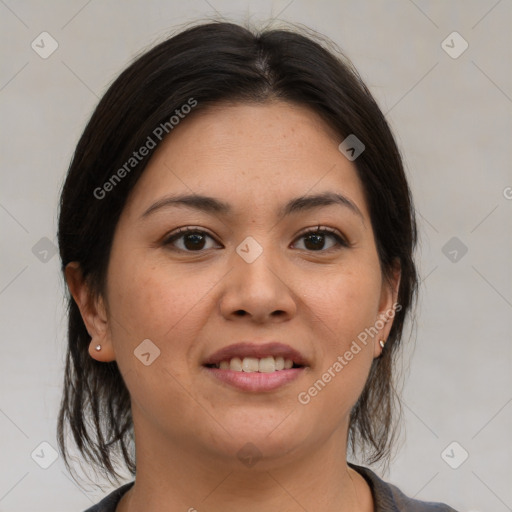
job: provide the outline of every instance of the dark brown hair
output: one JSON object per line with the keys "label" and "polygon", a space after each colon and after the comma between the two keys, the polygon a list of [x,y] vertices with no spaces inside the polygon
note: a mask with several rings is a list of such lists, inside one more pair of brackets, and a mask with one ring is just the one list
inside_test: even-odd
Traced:
{"label": "dark brown hair", "polygon": [[[366,195],[383,275],[389,277],[398,261],[402,270],[397,302],[402,306],[397,313],[382,357],[374,360],[366,385],[350,416],[349,441],[352,449],[370,463],[387,457],[394,431],[395,391],[393,373],[395,358],[403,332],[405,319],[411,308],[417,288],[417,277],[413,256],[416,239],[416,227],[413,206],[400,155],[388,124],[368,89],[346,58],[329,49],[317,38],[297,30],[266,30],[258,33],[232,23],[208,22],[182,31],[138,57],[112,84],[97,106],[78,143],[62,190],[58,232],[62,270],[71,262],[78,262],[93,293],[99,296],[103,293],[114,231],[128,195],[143,172],[155,148],[110,187],[107,197],[98,192],[160,126],[193,98],[197,103],[195,110],[226,102],[262,102],[276,99],[305,106],[316,112],[339,136],[340,141],[354,133],[366,148],[354,162]],[[109,477],[117,478],[116,462],[121,459],[134,474],[133,429],[129,394],[116,363],[101,363],[89,357],[88,346],[91,340],[74,299],[68,296],[68,343],[63,395],[58,422],[58,444],[68,465],[67,430],[86,461]]]}

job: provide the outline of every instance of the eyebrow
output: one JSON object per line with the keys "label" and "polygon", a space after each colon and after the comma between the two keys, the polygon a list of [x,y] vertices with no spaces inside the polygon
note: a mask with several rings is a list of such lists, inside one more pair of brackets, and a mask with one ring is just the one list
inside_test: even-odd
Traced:
{"label": "eyebrow", "polygon": [[[179,206],[183,206],[195,209],[209,213],[226,215],[232,212],[231,206],[227,203],[215,198],[207,196],[195,194],[185,194],[165,197],[152,204],[142,215],[142,219],[157,211],[167,207]],[[326,206],[336,205],[341,205],[360,217],[364,221],[364,217],[360,210],[355,203],[345,196],[341,194],[332,192],[325,192],[313,195],[307,195],[295,198],[286,203],[279,211],[278,216],[282,218],[291,214],[302,212]]]}

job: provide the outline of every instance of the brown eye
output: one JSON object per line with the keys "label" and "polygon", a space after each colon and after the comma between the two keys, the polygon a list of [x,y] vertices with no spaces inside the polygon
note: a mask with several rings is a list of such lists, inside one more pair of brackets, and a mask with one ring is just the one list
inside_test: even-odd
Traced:
{"label": "brown eye", "polygon": [[195,229],[187,229],[182,229],[167,238],[164,244],[166,245],[170,245],[180,250],[189,252],[205,250],[219,247],[216,241],[207,233],[203,231]]}
{"label": "brown eye", "polygon": [[297,239],[303,243],[298,242],[300,246],[296,248],[312,251],[324,251],[337,246],[342,246],[347,247],[348,245],[342,237],[333,231],[324,228],[322,229],[318,229],[312,230],[301,235],[301,236]]}
{"label": "brown eye", "polygon": [[324,248],[326,241],[326,235],[322,233],[312,233],[307,235],[304,239],[304,244],[307,249],[312,250],[320,250]]}

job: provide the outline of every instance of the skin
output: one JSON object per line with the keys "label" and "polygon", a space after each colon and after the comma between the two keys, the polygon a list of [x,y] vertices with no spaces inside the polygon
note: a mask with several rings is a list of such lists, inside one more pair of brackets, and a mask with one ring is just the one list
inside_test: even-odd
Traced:
{"label": "skin", "polygon": [[[396,299],[400,273],[390,281],[382,276],[366,201],[355,167],[337,148],[340,138],[310,109],[282,102],[222,105],[195,112],[180,123],[158,149],[128,199],[115,232],[104,297],[93,298],[81,277],[79,265],[73,262],[66,269],[67,280],[91,336],[90,355],[99,361],[117,361],[131,396],[136,442],[137,474],[135,487],[122,498],[118,512],[195,510],[213,512],[230,510],[331,511],[373,511],[373,501],[366,481],[346,464],[346,444],[349,414],[363,388],[373,359],[380,356],[379,339],[386,340],[393,320],[387,321],[379,332],[306,406],[298,403],[298,393],[305,391],[348,349],[357,335],[391,309]],[[311,365],[299,378],[272,392],[248,393],[223,384],[207,374],[201,364],[206,357],[224,346],[241,341],[261,343],[272,340],[289,344],[306,356]],[[181,193],[206,195],[229,203],[232,213],[212,213],[177,205],[160,208],[143,217],[144,212],[163,197]],[[336,203],[278,217],[278,210],[292,198],[332,191],[349,198],[361,213]],[[188,225],[206,232],[204,249],[186,252],[185,237],[166,244],[169,234]],[[337,231],[349,244],[340,246],[329,234],[311,250],[311,237],[302,237],[304,229],[322,225]],[[234,249],[249,235],[264,249],[253,263],[246,263]],[[145,367],[133,352],[144,339],[149,339],[161,350],[159,357]],[[250,441],[262,456],[254,466],[246,467],[236,453]]]}

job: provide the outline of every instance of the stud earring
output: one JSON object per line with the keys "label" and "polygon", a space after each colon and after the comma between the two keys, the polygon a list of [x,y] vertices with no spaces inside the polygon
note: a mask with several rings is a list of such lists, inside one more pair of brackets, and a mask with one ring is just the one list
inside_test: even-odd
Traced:
{"label": "stud earring", "polygon": [[97,346],[96,344],[95,350],[99,352],[99,350],[100,352],[102,348],[100,344],[98,344]]}
{"label": "stud earring", "polygon": [[379,343],[382,349],[384,349],[385,343],[385,341],[384,340],[380,340]]}

